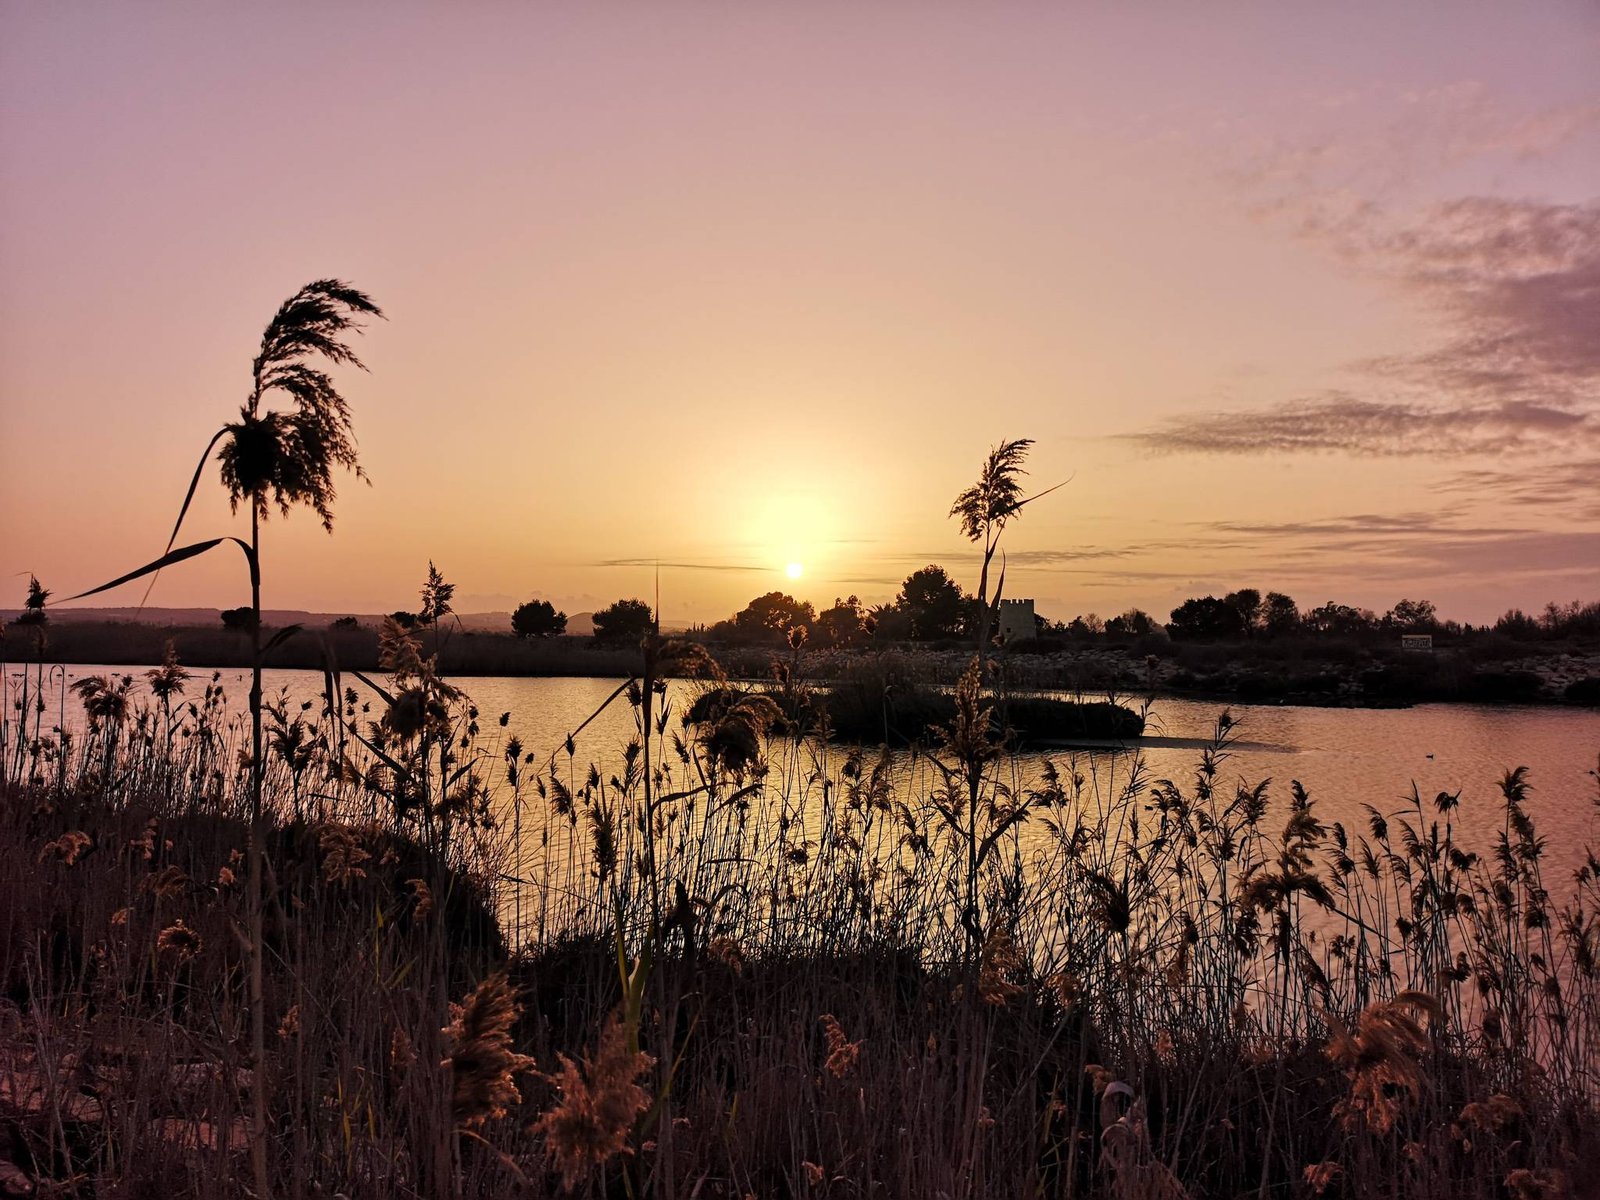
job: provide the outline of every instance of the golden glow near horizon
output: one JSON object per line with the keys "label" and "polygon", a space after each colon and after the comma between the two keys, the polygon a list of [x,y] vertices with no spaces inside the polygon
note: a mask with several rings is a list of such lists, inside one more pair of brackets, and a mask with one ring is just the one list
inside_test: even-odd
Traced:
{"label": "golden glow near horizon", "polygon": [[797,561],[790,561],[785,568],[785,573],[790,580],[799,580],[802,576],[804,572],[803,564]]}

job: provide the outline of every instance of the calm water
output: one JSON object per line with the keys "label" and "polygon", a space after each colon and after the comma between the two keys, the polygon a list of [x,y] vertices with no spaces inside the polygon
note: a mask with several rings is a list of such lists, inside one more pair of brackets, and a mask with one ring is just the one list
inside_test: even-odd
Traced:
{"label": "calm water", "polygon": [[[1525,764],[1534,789],[1529,807],[1549,845],[1547,863],[1565,874],[1581,860],[1584,843],[1600,843],[1600,779],[1595,774],[1600,753],[1600,713],[1573,708],[1424,705],[1399,711],[1241,705],[1231,707],[1239,741],[1222,767],[1222,782],[1272,780],[1271,795],[1282,800],[1292,779],[1306,785],[1324,819],[1365,827],[1365,804],[1393,813],[1415,785],[1426,800],[1443,790],[1462,793],[1457,823],[1471,848],[1487,851],[1499,823],[1497,783],[1506,770]],[[498,737],[500,713],[512,713],[507,732],[518,734],[526,748],[545,759],[617,688],[616,679],[478,678],[459,681],[479,708],[484,734]],[[1199,746],[1210,737],[1223,705],[1161,698],[1153,704],[1142,750],[1153,778],[1169,778],[1188,789],[1199,757]],[[607,776],[619,769],[621,749],[633,735],[633,715],[620,699],[578,736],[576,761],[581,772],[593,760]],[[267,695],[285,688],[294,700],[321,697],[322,677],[309,671],[267,671]],[[1125,776],[1129,755],[1106,749],[1078,750],[1080,772]],[[248,693],[248,671],[232,669],[220,673],[231,702],[242,710]],[[142,684],[141,668],[68,667],[67,682],[91,673],[131,673]],[[674,682],[670,695],[679,712],[698,685]],[[57,719],[58,667],[45,720],[47,727]],[[82,722],[74,696],[67,699],[68,726]],[[202,692],[207,673],[197,671],[188,695]],[[1021,766],[1026,774],[1043,758],[1030,756]],[[1050,753],[1059,762],[1069,755],[1064,750]],[[343,683],[364,690],[349,674]],[[18,677],[6,680],[13,697]]]}

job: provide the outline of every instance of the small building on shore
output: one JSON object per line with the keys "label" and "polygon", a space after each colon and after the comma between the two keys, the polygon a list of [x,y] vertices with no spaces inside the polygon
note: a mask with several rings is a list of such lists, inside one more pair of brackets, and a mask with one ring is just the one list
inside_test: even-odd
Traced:
{"label": "small building on shore", "polygon": [[996,632],[1000,639],[1008,643],[1035,638],[1037,634],[1037,623],[1033,598],[1023,599],[1001,599],[999,607],[997,628]]}
{"label": "small building on shore", "polygon": [[1401,650],[1429,653],[1433,652],[1433,636],[1429,634],[1402,634],[1401,639]]}

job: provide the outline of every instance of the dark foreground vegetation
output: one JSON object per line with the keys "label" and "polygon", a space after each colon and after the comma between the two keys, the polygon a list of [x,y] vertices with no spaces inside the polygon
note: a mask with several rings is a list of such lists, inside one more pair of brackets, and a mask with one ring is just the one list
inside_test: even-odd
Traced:
{"label": "dark foreground vegetation", "polygon": [[974,669],[958,687],[944,731],[897,758],[766,737],[779,712],[771,697],[725,698],[692,725],[665,705],[660,672],[717,673],[698,646],[649,642],[646,671],[612,701],[633,707],[638,737],[619,762],[527,761],[511,718],[483,719],[408,631],[389,629],[377,722],[362,722],[351,694],[299,712],[267,707],[261,834],[264,1051],[249,1047],[249,724],[218,690],[170,663],[129,688],[112,678],[75,688],[89,731],[65,738],[33,706],[7,712],[0,764],[0,1190],[66,1196],[1039,1196],[1577,1196],[1600,1146],[1600,885],[1592,852],[1575,878],[1547,876],[1524,772],[1503,781],[1504,835],[1491,847],[1456,844],[1453,796],[1415,800],[1354,828],[1325,824],[1300,790],[1225,784],[1229,721],[1186,781],[1067,758],[1016,791],[1006,735]]}

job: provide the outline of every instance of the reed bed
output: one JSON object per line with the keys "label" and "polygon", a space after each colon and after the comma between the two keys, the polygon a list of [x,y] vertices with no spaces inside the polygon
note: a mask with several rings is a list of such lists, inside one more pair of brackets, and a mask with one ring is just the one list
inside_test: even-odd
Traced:
{"label": "reed bed", "polygon": [[[178,665],[80,682],[67,697],[40,663],[8,694],[0,750],[0,1194],[235,1196],[419,1196],[1577,1196],[1598,1153],[1600,864],[1591,850],[1573,878],[1547,879],[1528,771],[1501,780],[1502,831],[1491,846],[1458,844],[1455,796],[1419,797],[1354,829],[1323,821],[1303,789],[1231,781],[1227,714],[1188,779],[1151,779],[1137,757],[1064,757],[1039,770],[1019,762],[976,664],[957,685],[955,717],[928,743],[899,752],[772,735],[778,705],[753,695],[694,725],[669,701],[668,673],[724,680],[703,648],[648,639],[638,674],[607,702],[631,708],[637,734],[616,762],[588,763],[574,736],[550,759],[526,753],[513,714],[480,714],[411,632],[384,630],[381,678],[329,675],[321,703],[266,697],[262,1056],[250,1054],[249,909],[243,885],[251,812],[250,722],[232,697]],[[68,704],[86,714],[79,737],[56,728]]]}

